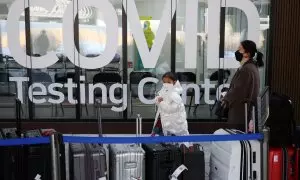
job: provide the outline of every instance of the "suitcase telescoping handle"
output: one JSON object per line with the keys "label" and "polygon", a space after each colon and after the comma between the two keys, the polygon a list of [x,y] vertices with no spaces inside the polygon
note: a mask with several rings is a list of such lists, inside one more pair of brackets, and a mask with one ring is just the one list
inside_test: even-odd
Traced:
{"label": "suitcase telescoping handle", "polygon": [[245,133],[249,132],[248,131],[248,107],[247,103],[244,104],[245,116]]}
{"label": "suitcase telescoping handle", "polygon": [[[137,114],[136,123],[136,136],[138,137],[142,135],[142,118],[140,114]],[[140,144],[139,144],[140,146],[142,145]]]}
{"label": "suitcase telescoping handle", "polygon": [[[246,101],[245,106],[245,133],[248,133],[249,129],[248,124],[250,121],[248,121],[248,116],[249,118],[248,113],[248,104]],[[253,133],[256,133],[256,126],[255,122],[256,124],[255,113],[255,106],[252,106],[251,115],[251,119],[253,123]]]}
{"label": "suitcase telescoping handle", "polygon": [[98,129],[99,137],[102,137],[103,135],[102,127],[102,123],[101,108],[101,101],[100,99],[96,99],[97,114],[96,112],[96,114],[98,122]]}
{"label": "suitcase telescoping handle", "polygon": [[17,128],[16,132],[19,138],[20,136],[21,138],[22,130],[22,124],[21,120],[22,122],[21,115],[21,107],[22,109],[21,105],[22,106],[21,102],[17,97],[15,101],[16,109],[16,128]]}
{"label": "suitcase telescoping handle", "polygon": [[252,114],[253,128],[253,133],[256,133],[256,117],[255,110],[255,106],[252,106]]}

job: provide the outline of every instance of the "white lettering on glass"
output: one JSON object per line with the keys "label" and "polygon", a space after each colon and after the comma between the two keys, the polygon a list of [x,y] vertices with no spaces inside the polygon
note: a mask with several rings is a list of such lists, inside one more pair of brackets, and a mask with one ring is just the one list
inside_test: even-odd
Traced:
{"label": "white lettering on glass", "polygon": [[[24,50],[20,45],[19,21],[20,16],[24,10],[24,9],[28,7],[28,4],[24,4],[24,0],[17,0],[11,5],[7,18],[8,18],[7,23],[8,46],[12,56],[13,56],[16,61],[17,62],[24,67],[29,68],[46,68],[54,64],[58,61],[58,59],[55,52],[49,52],[45,55],[41,57],[34,57],[28,56]],[[37,6],[42,7],[49,10],[55,5],[55,1],[51,0],[31,0],[30,3],[31,6]]]}
{"label": "white lettering on glass", "polygon": [[107,36],[106,44],[104,52],[100,55],[96,57],[90,58],[92,57],[86,57],[80,54],[77,55],[73,53],[75,52],[79,53],[75,47],[74,40],[74,20],[77,15],[73,13],[74,11],[72,2],[69,4],[65,12],[63,19],[63,41],[65,50],[65,54],[73,61],[76,66],[87,69],[95,69],[103,67],[109,64],[112,60],[117,50],[118,44],[118,20],[116,12],[111,3],[107,0],[78,0],[78,9],[82,8],[86,6],[90,6],[95,7],[102,12],[104,16],[104,20],[106,24],[106,32]]}
{"label": "white lettering on glass", "polygon": [[[64,14],[63,21],[63,42],[65,50],[65,54],[72,60],[76,66],[87,69],[95,69],[104,67],[111,62],[116,52],[118,44],[118,21],[116,12],[112,4],[107,0],[96,1],[92,0],[78,0],[78,7],[72,5],[74,3],[69,3]],[[76,15],[73,12],[86,6],[90,6],[98,8],[104,15],[104,20],[106,24],[107,42],[106,47],[102,55],[95,57],[86,57],[78,53],[74,41],[74,19]],[[208,0],[208,32],[207,69],[214,69],[219,67],[219,47],[220,7],[232,7],[241,9],[246,14],[248,21],[248,39],[258,43],[259,39],[259,27],[260,21],[258,12],[254,4],[249,0],[228,0],[222,3],[218,0]],[[139,15],[134,0],[123,1],[123,5],[127,13],[127,17],[139,52],[141,56],[142,62],[145,68],[155,68],[159,56],[171,24],[172,19],[176,10],[177,0],[170,1],[166,1],[154,43],[149,51],[146,41],[139,19]],[[19,18],[21,14],[28,5],[22,0],[16,0],[11,6],[8,15],[7,25],[8,39],[8,45],[11,53],[15,60],[21,65],[27,68],[39,69],[40,68],[46,68],[56,63],[58,59],[54,52],[49,52],[41,57],[33,57],[26,55],[25,51],[20,47],[19,26]],[[185,68],[196,68],[197,42],[198,1],[196,0],[191,0],[186,2],[186,15],[185,30],[186,34],[185,55]],[[51,10],[55,6],[55,1],[51,0],[31,0],[30,6],[41,7]],[[224,68],[238,68],[238,63],[232,58],[224,57]]]}
{"label": "white lettering on glass", "polygon": [[[208,32],[207,55],[207,69],[215,69],[220,67],[219,60],[219,45],[220,31],[219,33],[220,27],[220,10],[221,6],[224,7],[231,7],[240,9],[244,12],[248,20],[248,39],[254,41],[257,45],[259,41],[260,21],[259,14],[254,4],[249,0],[227,0],[221,4],[219,0],[208,0]],[[226,69],[233,69],[239,67],[239,63],[232,58],[224,57],[224,60],[222,60],[222,67]]]}

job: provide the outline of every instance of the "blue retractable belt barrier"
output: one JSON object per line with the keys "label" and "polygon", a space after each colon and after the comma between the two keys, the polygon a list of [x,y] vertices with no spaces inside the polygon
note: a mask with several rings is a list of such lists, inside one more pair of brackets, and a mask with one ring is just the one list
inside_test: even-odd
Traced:
{"label": "blue retractable belt barrier", "polygon": [[50,139],[47,137],[41,137],[39,138],[26,138],[14,139],[4,140],[0,140],[0,146],[13,146],[26,145],[43,144],[48,144],[50,143]]}
{"label": "blue retractable belt barrier", "polygon": [[[92,143],[111,144],[144,143],[149,144],[154,143],[177,142],[194,142],[217,141],[229,141],[252,140],[263,140],[263,134],[237,134],[235,135],[200,135],[178,136],[172,136],[150,137],[90,137],[68,136],[64,136],[63,139],[65,143]],[[25,145],[42,144],[46,144],[50,143],[50,139],[47,137],[40,138],[24,138],[20,139],[0,140],[0,146],[12,146]]]}
{"label": "blue retractable belt barrier", "polygon": [[263,135],[261,134],[240,134],[236,135],[200,135],[178,136],[170,136],[148,137],[84,137],[68,136],[64,136],[64,142],[75,143],[91,143],[112,144],[117,144],[138,143],[144,143],[148,144],[153,143],[176,142],[195,142],[216,141],[230,141],[251,140],[259,140],[263,139]]}

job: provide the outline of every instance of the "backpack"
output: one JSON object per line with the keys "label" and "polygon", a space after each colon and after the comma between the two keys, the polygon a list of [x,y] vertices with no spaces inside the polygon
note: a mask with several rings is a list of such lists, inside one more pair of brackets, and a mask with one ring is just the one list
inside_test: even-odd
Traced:
{"label": "backpack", "polygon": [[296,124],[294,120],[294,114],[293,105],[291,99],[287,96],[280,94],[276,93],[272,93],[270,97],[270,102],[269,106],[270,114],[268,119],[266,123],[267,126],[270,127],[270,142],[269,142],[271,146],[285,146],[292,145],[296,126]]}

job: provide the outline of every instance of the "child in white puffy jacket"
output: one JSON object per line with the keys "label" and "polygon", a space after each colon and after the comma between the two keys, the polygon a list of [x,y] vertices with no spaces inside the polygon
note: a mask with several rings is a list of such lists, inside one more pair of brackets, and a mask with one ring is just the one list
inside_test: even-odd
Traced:
{"label": "child in white puffy jacket", "polygon": [[[189,135],[188,128],[188,123],[187,123],[185,107],[181,96],[180,96],[183,90],[179,82],[174,74],[170,72],[167,73],[162,76],[163,86],[156,97],[156,104],[158,108],[156,115],[152,133],[152,137],[156,134],[167,136],[171,135],[174,136],[180,136]],[[160,130],[159,129],[163,130],[160,132],[156,132]]]}

